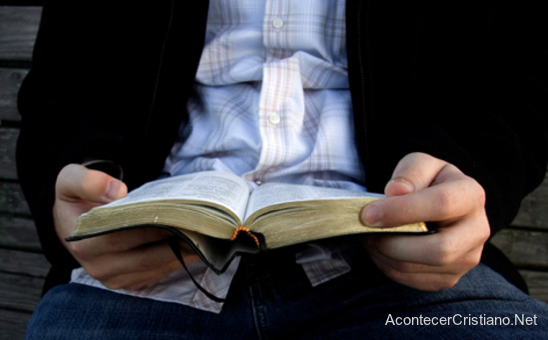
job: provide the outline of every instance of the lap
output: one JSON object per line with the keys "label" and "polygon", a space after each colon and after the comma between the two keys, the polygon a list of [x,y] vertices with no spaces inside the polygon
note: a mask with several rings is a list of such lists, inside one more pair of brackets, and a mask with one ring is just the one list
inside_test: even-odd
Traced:
{"label": "lap", "polygon": [[251,257],[243,259],[221,314],[205,312],[181,305],[137,298],[77,284],[60,285],[48,292],[37,307],[29,323],[27,339],[150,339],[193,338],[207,339],[300,338],[304,339],[341,338],[415,338],[420,339],[439,338],[441,334],[469,334],[476,338],[510,337],[535,338],[544,336],[548,330],[548,305],[527,296],[482,263],[463,277],[455,287],[436,292],[423,292],[394,283],[383,276],[362,252],[352,258],[352,271],[336,279],[312,288],[301,268],[290,261],[278,261],[275,256]]}

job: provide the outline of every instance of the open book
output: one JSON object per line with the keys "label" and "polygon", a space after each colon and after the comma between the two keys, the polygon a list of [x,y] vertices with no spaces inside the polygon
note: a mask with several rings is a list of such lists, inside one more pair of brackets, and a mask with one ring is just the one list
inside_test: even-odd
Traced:
{"label": "open book", "polygon": [[247,183],[236,175],[226,172],[209,171],[167,178],[148,183],[130,192],[126,197],[103,206],[97,207],[79,217],[73,233],[68,242],[129,228],[154,226],[168,229],[188,242],[202,259],[217,273],[223,272],[237,252],[256,252],[324,238],[352,234],[378,232],[427,232],[425,224],[419,223],[390,228],[373,228],[362,225],[359,219],[359,214],[364,205],[384,197],[383,195],[337,189],[280,183],[266,183],[251,191]]}

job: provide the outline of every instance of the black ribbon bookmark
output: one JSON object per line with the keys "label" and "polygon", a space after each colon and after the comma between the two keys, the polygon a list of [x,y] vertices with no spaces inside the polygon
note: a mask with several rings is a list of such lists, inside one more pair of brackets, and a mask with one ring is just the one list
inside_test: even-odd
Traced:
{"label": "black ribbon bookmark", "polygon": [[218,297],[214,295],[201,286],[194,278],[188,269],[182,257],[181,252],[181,247],[176,237],[172,237],[167,239],[168,243],[170,246],[173,252],[184,268],[188,274],[192,281],[200,291],[204,293],[207,297],[216,302],[221,303],[225,302],[227,300]]}

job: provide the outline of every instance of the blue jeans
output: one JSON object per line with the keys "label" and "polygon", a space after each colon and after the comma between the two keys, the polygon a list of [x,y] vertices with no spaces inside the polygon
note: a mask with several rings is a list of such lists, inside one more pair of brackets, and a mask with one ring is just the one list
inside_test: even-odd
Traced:
{"label": "blue jeans", "polygon": [[523,293],[482,263],[464,276],[455,287],[436,292],[423,292],[393,282],[384,276],[371,261],[363,249],[355,247],[352,253],[352,271],[336,279],[312,288],[301,267],[295,263],[294,252],[289,248],[263,254],[244,256],[232,285],[222,312],[218,314],[208,313],[181,305],[132,297],[78,284],[68,284],[56,287],[48,292],[36,308],[28,325],[27,339],[228,339],[450,339],[540,339],[548,337],[548,304],[536,300]]}

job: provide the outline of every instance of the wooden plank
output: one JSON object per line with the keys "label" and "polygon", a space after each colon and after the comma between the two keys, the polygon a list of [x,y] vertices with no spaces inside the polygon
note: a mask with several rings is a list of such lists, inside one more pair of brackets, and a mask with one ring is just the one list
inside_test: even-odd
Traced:
{"label": "wooden plank", "polygon": [[0,181],[0,213],[16,214],[21,215],[26,215],[30,217],[30,210],[23,193],[21,187],[19,183],[8,182],[4,182]]}
{"label": "wooden plank", "polygon": [[25,312],[32,312],[41,297],[42,289],[45,279],[41,278],[32,277],[24,275],[19,275],[2,273],[0,276],[0,291],[7,293],[0,294],[0,308],[20,311]]}
{"label": "wooden plank", "polygon": [[529,290],[530,295],[535,298],[542,301],[548,303],[548,272],[544,272],[525,270],[520,270],[520,273],[527,283]]}
{"label": "wooden plank", "polygon": [[27,323],[31,316],[31,313],[13,311],[0,309],[0,339],[11,340],[20,340],[24,339],[26,330]]}
{"label": "wooden plank", "polygon": [[42,8],[40,7],[0,6],[0,60],[19,60],[30,61],[32,58],[32,52],[38,29]]}
{"label": "wooden plank", "polygon": [[1,0],[0,3],[4,6],[42,6],[44,2],[43,0]]}
{"label": "wooden plank", "polygon": [[526,269],[544,271],[548,271],[548,232],[542,231],[537,231],[513,229],[505,229],[496,234],[490,241],[496,246],[520,269]]}
{"label": "wooden plank", "polygon": [[36,252],[41,252],[41,247],[35,227],[34,222],[32,219],[16,217],[12,217],[0,216],[0,247],[14,249],[26,250]]}
{"label": "wooden plank", "polygon": [[0,178],[5,179],[17,179],[16,165],[15,160],[15,156],[16,142],[19,135],[19,130],[15,128],[0,128]]}
{"label": "wooden plank", "polygon": [[14,274],[40,278],[45,278],[51,267],[51,266],[42,253],[32,253],[23,251],[4,249],[0,249],[0,275],[3,273]]}
{"label": "wooden plank", "polygon": [[17,109],[17,95],[21,84],[28,71],[25,69],[20,69],[0,68],[0,120],[20,121],[20,116]]}
{"label": "wooden plank", "polygon": [[545,179],[541,185],[523,200],[518,214],[512,223],[513,226],[520,227],[534,228],[543,229],[548,231],[548,171],[545,178]]}

